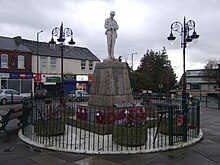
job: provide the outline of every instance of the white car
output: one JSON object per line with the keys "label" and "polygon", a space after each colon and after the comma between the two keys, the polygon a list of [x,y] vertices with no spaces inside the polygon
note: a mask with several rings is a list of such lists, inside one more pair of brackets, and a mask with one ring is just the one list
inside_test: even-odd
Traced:
{"label": "white car", "polygon": [[17,103],[22,102],[27,99],[27,96],[23,94],[21,94],[17,91],[13,89],[0,89],[0,101],[2,105],[4,105],[8,103],[11,103],[12,101],[12,96],[13,98],[13,103]]}
{"label": "white car", "polygon": [[85,101],[85,102],[89,100],[89,95],[86,91],[82,90],[72,90],[74,91],[70,91],[68,95],[69,96],[69,100],[81,101]]}

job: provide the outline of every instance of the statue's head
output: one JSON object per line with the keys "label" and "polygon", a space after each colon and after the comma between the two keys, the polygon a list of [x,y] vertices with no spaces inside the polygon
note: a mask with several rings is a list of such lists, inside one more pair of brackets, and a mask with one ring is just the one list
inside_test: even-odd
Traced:
{"label": "statue's head", "polygon": [[113,11],[111,11],[110,14],[110,16],[114,17],[115,16],[115,12]]}

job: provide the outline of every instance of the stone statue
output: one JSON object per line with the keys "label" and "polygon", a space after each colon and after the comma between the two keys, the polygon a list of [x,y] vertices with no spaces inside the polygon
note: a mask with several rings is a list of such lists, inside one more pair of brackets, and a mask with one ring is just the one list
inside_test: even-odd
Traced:
{"label": "stone statue", "polygon": [[105,20],[105,28],[107,29],[105,33],[107,36],[107,42],[108,52],[108,56],[110,59],[114,59],[114,47],[117,36],[117,34],[116,30],[120,29],[119,28],[118,24],[117,24],[116,20],[113,19],[115,15],[115,12],[113,11],[110,12],[110,17]]}

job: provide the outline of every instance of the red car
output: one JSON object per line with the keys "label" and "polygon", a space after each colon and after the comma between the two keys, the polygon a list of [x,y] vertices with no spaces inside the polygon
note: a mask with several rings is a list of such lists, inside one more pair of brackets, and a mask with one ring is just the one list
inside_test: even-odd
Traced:
{"label": "red car", "polygon": [[39,89],[35,91],[34,96],[35,99],[43,99],[47,97],[47,90],[45,89]]}

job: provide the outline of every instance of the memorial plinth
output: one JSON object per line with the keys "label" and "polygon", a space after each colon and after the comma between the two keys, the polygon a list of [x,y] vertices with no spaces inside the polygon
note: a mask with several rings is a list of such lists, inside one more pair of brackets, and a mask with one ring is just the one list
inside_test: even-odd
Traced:
{"label": "memorial plinth", "polygon": [[90,95],[88,105],[92,106],[105,107],[112,107],[116,104],[120,104],[129,103],[134,104],[134,99],[133,99],[131,87],[127,68],[126,64],[118,61],[116,60],[104,60],[103,62],[96,64],[95,70],[93,76],[93,81],[90,90]]}

